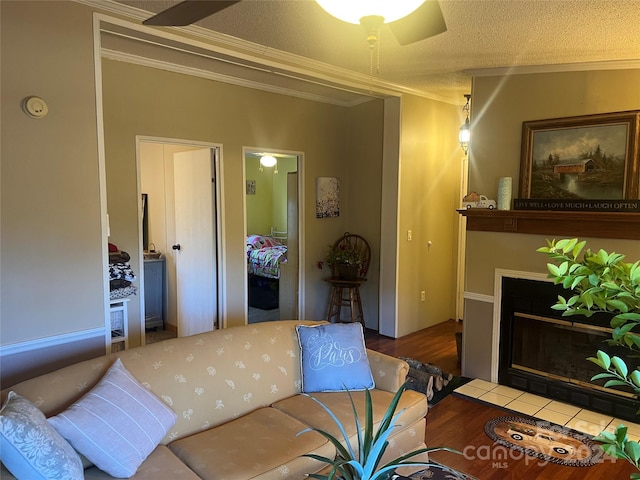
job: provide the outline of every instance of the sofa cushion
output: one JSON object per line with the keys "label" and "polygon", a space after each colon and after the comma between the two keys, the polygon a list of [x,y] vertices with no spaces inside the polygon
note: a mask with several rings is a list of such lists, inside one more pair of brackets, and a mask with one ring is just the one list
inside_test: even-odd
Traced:
{"label": "sofa cushion", "polygon": [[302,390],[307,393],[316,392],[331,392],[342,391],[346,389],[353,391],[375,388],[374,382],[367,356],[362,326],[360,323],[341,324],[337,323],[312,326],[297,326],[301,352],[302,378]]}
{"label": "sofa cushion", "polygon": [[126,369],[118,358],[99,383],[88,393],[65,411],[49,419],[54,428],[73,445],[75,449],[84,455],[99,468],[118,478],[128,478],[132,476],[143,461],[156,447],[175,422],[176,414],[153,394],[140,385]]}
{"label": "sofa cushion", "polygon": [[43,413],[31,401],[13,392],[9,392],[7,400],[0,411],[0,456],[3,464],[18,478],[31,479],[51,479],[72,480],[83,479],[83,468],[80,458],[70,444],[49,425]]}
{"label": "sofa cushion", "polygon": [[312,453],[333,458],[336,450],[325,438],[315,432],[297,435],[307,427],[295,419],[274,408],[267,407],[258,409],[242,417],[216,427],[171,443],[168,447],[204,480],[223,479],[265,479],[304,478],[305,474],[319,471],[325,464],[300,455]]}
{"label": "sofa cushion", "polygon": [[[338,439],[343,440],[339,429],[326,411],[309,397],[304,395],[298,395],[273,404],[273,407],[285,413],[314,428],[321,428]],[[329,408],[344,426],[351,443],[355,447],[357,443],[356,429],[352,405],[347,392],[335,392],[331,393],[319,392],[311,395]],[[394,434],[413,425],[425,417],[428,407],[426,396],[421,393],[413,391],[404,391],[399,402],[396,412],[402,412],[394,428]],[[394,394],[389,392],[374,389],[370,391],[372,400],[374,428],[377,429],[387,409]],[[350,392],[357,410],[359,419],[362,424],[365,418],[365,391]]]}
{"label": "sofa cushion", "polygon": [[[190,469],[174,454],[164,445],[159,445],[147,458],[138,469],[132,478],[135,480],[160,480],[164,479],[177,480],[199,480],[199,477]],[[85,470],[85,480],[106,480],[114,478],[96,467]]]}

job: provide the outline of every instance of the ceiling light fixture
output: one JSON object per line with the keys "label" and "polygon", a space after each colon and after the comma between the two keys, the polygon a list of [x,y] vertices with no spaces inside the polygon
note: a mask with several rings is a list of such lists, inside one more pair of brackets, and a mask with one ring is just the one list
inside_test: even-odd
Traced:
{"label": "ceiling light fixture", "polygon": [[465,94],[464,96],[466,99],[466,104],[463,106],[463,110],[466,114],[466,119],[464,123],[459,130],[459,141],[460,145],[463,150],[465,155],[467,155],[469,147],[470,139],[470,116],[469,118],[470,110],[470,102],[471,94]]}
{"label": "ceiling light fixture", "polygon": [[426,0],[398,0],[394,1],[384,0],[316,0],[319,5],[330,14],[335,17],[346,22],[356,24],[361,24],[363,18],[374,16],[381,17],[383,23],[389,23],[400,19],[408,15],[418,8]]}
{"label": "ceiling light fixture", "polygon": [[275,156],[266,154],[267,155],[262,155],[260,159],[260,165],[259,169],[262,173],[264,167],[275,167],[273,173],[276,174],[278,173],[277,164],[277,160]]}
{"label": "ceiling light fixture", "polygon": [[371,51],[371,71],[373,75],[373,64],[374,50],[378,45],[380,34],[380,29],[383,24],[393,22],[407,16],[423,4],[426,0],[397,0],[393,1],[387,0],[315,0],[326,12],[335,17],[346,22],[363,26],[367,34],[367,38]]}
{"label": "ceiling light fixture", "polygon": [[275,157],[271,155],[263,155],[260,159],[260,164],[265,167],[272,167],[276,165],[277,161]]}

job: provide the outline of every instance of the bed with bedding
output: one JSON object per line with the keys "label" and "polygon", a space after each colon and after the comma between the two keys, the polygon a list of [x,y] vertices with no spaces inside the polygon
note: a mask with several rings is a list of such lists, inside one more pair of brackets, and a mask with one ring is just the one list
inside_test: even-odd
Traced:
{"label": "bed with bedding", "polygon": [[247,251],[247,269],[248,273],[268,278],[280,279],[280,264],[286,262],[287,258],[287,246],[283,244],[281,240],[273,236],[249,235],[247,239],[246,247]]}
{"label": "bed with bedding", "polygon": [[247,264],[249,291],[249,306],[266,310],[278,309],[279,303],[279,290],[280,264],[287,262],[286,232],[279,232],[272,229],[271,235],[249,235],[246,240]]}

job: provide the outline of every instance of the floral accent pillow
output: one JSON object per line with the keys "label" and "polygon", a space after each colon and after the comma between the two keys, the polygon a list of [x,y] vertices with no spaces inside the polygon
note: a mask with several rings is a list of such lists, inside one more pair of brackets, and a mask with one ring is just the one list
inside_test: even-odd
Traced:
{"label": "floral accent pillow", "polygon": [[0,456],[3,464],[14,476],[20,479],[38,479],[79,480],[84,479],[83,465],[78,454],[66,440],[50,425],[42,412],[29,400],[11,391],[5,403],[0,411]]}
{"label": "floral accent pillow", "polygon": [[89,392],[65,411],[48,419],[54,428],[72,444],[74,448],[99,468],[114,477],[121,478],[128,478],[134,475],[141,464],[156,447],[178,418],[175,413],[151,392],[145,389],[122,364],[121,360],[117,359],[98,384]]}
{"label": "floral accent pillow", "polygon": [[342,324],[337,323],[312,326],[296,326],[301,350],[302,374],[302,389],[304,393],[371,389],[375,386],[367,356],[362,325],[358,323]]}

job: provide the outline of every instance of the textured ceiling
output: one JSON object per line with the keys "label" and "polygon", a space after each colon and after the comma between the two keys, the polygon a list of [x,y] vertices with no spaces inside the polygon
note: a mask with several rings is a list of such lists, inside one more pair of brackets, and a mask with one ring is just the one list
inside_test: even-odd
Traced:
{"label": "textured ceiling", "polygon": [[[448,27],[447,32],[407,46],[400,46],[386,26],[381,33],[379,60],[374,58],[374,65],[379,62],[379,71],[374,73],[377,79],[457,103],[464,102],[463,94],[470,91],[470,72],[486,69],[608,62],[612,66],[629,65],[640,69],[640,0],[441,0],[440,4]],[[260,52],[276,55],[285,52],[369,76],[371,64],[370,53],[362,27],[345,23],[330,16],[312,0],[245,0],[199,22],[198,26],[257,44]],[[127,1],[118,2],[155,13],[179,2],[171,1]]]}

